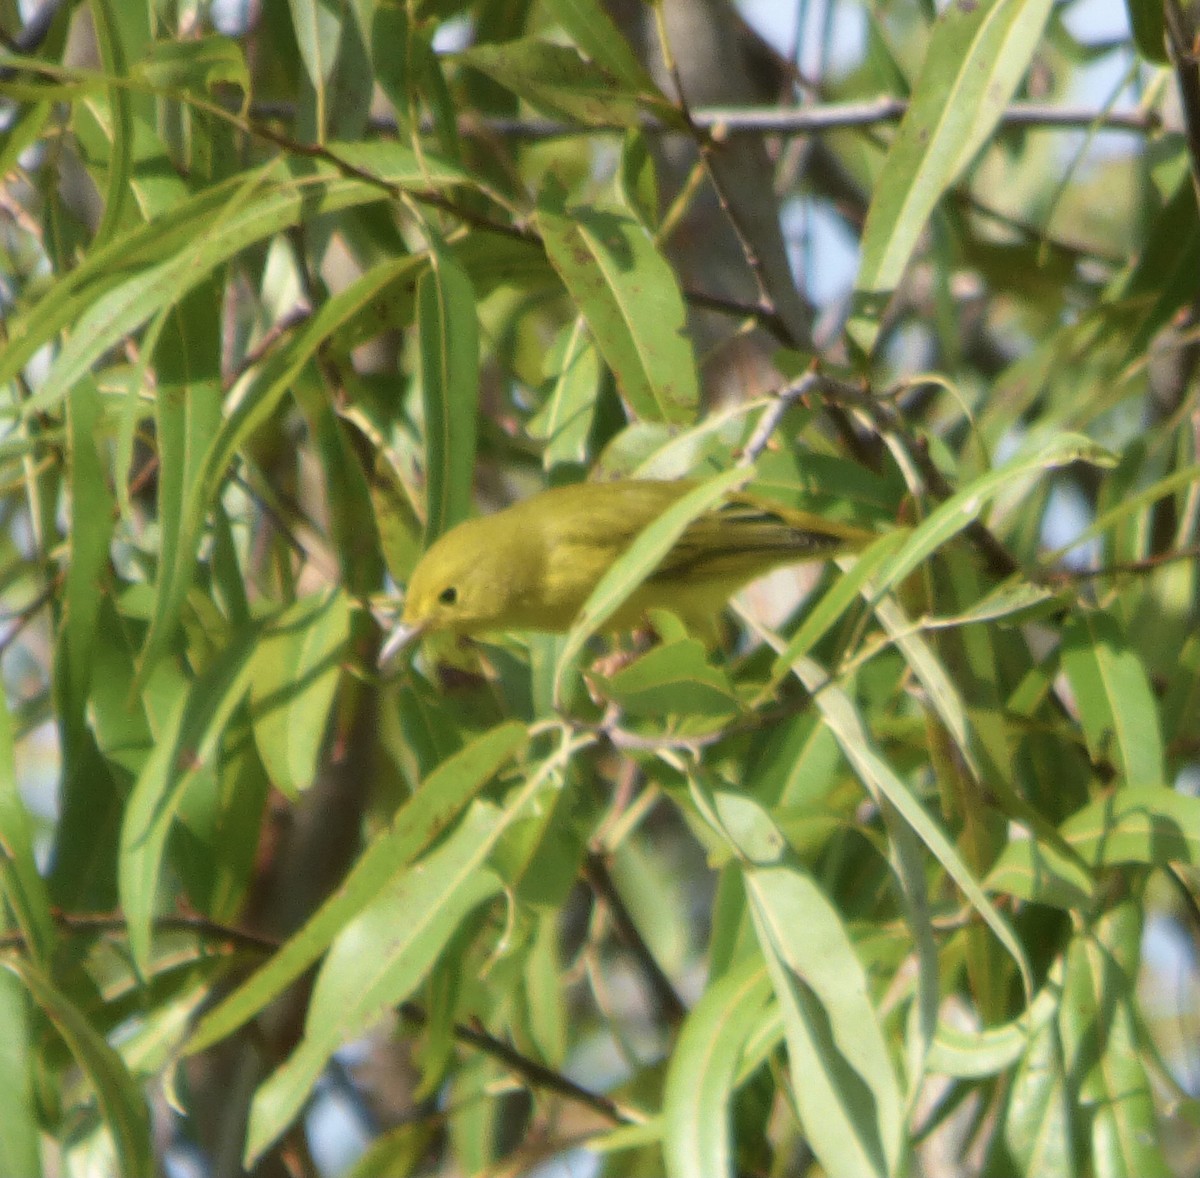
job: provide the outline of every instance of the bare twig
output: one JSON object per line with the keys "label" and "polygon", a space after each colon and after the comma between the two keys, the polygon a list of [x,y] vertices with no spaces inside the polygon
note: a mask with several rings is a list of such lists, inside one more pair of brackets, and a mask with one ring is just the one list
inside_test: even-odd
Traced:
{"label": "bare twig", "polygon": [[[641,1119],[611,1099],[581,1086],[563,1074],[523,1055],[508,1044],[485,1031],[480,1025],[470,1026],[454,1024],[454,1038],[463,1044],[476,1047],[506,1066],[532,1088],[554,1092],[587,1107],[614,1124],[635,1124]],[[399,1008],[404,1017],[422,1026],[428,1021],[427,1015],[418,1005],[407,1001]]]}
{"label": "bare twig", "polygon": [[795,334],[783,320],[772,292],[770,279],[762,258],[734,203],[731,199],[714,158],[714,138],[712,133],[698,126],[692,118],[681,76],[667,34],[663,5],[655,5],[654,16],[660,51],[676,92],[676,106],[696,145],[712,186],[725,217],[736,237],[757,289],[759,313],[763,320],[774,323],[786,346],[801,347],[806,341],[795,339]]}
{"label": "bare twig", "polygon": [[1095,568],[1077,570],[1071,569],[1057,570],[1047,575],[1046,580],[1056,584],[1074,584],[1079,582],[1123,575],[1135,575],[1152,572],[1165,565],[1200,558],[1200,544],[1154,554],[1141,559],[1114,563]]}
{"label": "bare twig", "polygon": [[[854,102],[809,104],[797,107],[701,107],[690,110],[691,120],[697,130],[725,135],[769,134],[787,137],[883,125],[899,121],[907,111],[906,100],[883,95],[875,99]],[[1080,130],[1098,126],[1107,131],[1149,136],[1163,130],[1163,118],[1154,110],[1115,112],[1086,107],[1016,101],[1012,102],[999,120],[1007,128]],[[532,141],[628,130],[626,123],[595,122],[584,124],[546,118],[484,118],[468,115],[459,120],[459,133]],[[296,113],[289,103],[255,103],[251,112],[257,117],[289,119]],[[674,134],[678,129],[648,114],[640,122],[641,131],[652,134]],[[380,115],[372,120],[373,129],[385,132],[398,130],[394,119]],[[432,132],[432,121],[421,131]]]}
{"label": "bare twig", "polygon": [[290,332],[310,319],[313,313],[311,305],[306,300],[296,304],[271,325],[266,331],[255,347],[248,351],[225,381],[225,391],[228,392],[241,376],[252,367],[258,363]]}
{"label": "bare twig", "polygon": [[600,854],[589,852],[585,858],[583,869],[586,878],[596,895],[604,904],[620,936],[635,957],[652,990],[661,1015],[672,1025],[681,1024],[687,1014],[687,1008],[653,955],[629,913],[611,877],[604,859]]}

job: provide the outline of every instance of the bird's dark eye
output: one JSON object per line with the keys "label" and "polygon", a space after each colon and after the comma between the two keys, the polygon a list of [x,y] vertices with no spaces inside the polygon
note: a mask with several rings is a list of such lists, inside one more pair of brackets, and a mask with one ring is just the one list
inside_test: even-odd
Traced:
{"label": "bird's dark eye", "polygon": [[456,603],[458,594],[455,586],[448,586],[439,593],[438,597],[438,601],[443,604],[452,605]]}

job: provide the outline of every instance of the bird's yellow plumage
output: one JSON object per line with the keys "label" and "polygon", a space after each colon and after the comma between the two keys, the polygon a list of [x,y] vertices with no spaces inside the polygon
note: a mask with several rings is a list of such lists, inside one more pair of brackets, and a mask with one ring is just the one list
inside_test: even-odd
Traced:
{"label": "bird's yellow plumage", "polygon": [[[622,480],[603,483],[585,483],[547,490],[496,513],[460,524],[438,539],[419,561],[409,582],[400,630],[388,645],[388,653],[418,634],[440,629],[466,635],[499,630],[568,630],[601,577],[646,526],[695,486],[693,481]],[[875,537],[872,532],[792,509],[755,495],[738,492],[690,524],[663,561],[607,624],[614,630],[637,625],[649,608],[672,609],[693,629],[706,629],[734,591],[751,579],[781,565],[857,550]]]}

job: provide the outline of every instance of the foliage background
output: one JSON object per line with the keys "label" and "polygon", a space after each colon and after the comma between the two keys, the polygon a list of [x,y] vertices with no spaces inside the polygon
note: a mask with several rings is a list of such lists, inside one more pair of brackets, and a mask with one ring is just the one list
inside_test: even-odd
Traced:
{"label": "foliage background", "polygon": [[[3,222],[5,710],[0,718],[0,836],[6,920],[0,979],[2,1174],[487,1173],[724,1174],[1171,1174],[1197,1166],[1196,988],[1143,961],[1191,962],[1200,835],[1198,745],[1196,333],[1200,95],[1189,14],[1176,4],[1128,0],[1129,33],[1089,39],[1084,5],[1041,0],[806,6],[800,73],[717,2],[291,0],[255,9],[95,1],[0,9],[10,44],[0,75]],[[568,636],[509,635],[473,660],[430,646],[391,678],[377,674],[378,611],[432,537],[465,516],[554,483],[625,474],[702,479],[685,515],[749,476],[767,494],[880,531],[862,558],[740,595],[716,652],[660,617],[660,644],[621,670],[593,668],[595,610]],[[634,589],[677,518],[659,521],[604,582],[605,596]],[[1099,62],[1118,83],[1089,110],[1071,106],[1082,71]],[[838,241],[858,259],[843,291],[830,258]]]}

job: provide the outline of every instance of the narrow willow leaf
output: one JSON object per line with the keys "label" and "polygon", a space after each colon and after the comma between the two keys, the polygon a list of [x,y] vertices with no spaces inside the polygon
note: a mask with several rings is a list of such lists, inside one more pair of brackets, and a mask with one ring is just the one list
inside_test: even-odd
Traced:
{"label": "narrow willow leaf", "polygon": [[131,67],[131,75],[158,89],[180,95],[192,94],[211,95],[219,86],[234,85],[248,102],[251,86],[251,78],[242,46],[231,37],[211,34],[179,41],[156,41],[149,46],[147,52]]}
{"label": "narrow willow leaf", "polygon": [[417,317],[420,345],[422,390],[425,410],[427,513],[424,543],[427,548],[439,535],[471,515],[479,387],[478,330],[475,295],[468,277],[451,255],[436,247],[429,252],[429,268],[420,278],[417,289]]}
{"label": "narrow willow leaf", "polygon": [[1090,755],[1094,762],[1110,760],[1116,764],[1127,784],[1139,786],[1159,784],[1165,782],[1165,759],[1157,703],[1144,668],[1113,617],[1099,611],[1075,612],[1063,632],[1061,660],[1072,690]]}
{"label": "narrow willow leaf", "polygon": [[379,892],[396,873],[409,865],[452,825],[472,798],[521,750],[528,738],[524,724],[508,722],[483,734],[444,761],[397,812],[390,826],[370,843],[336,891],[301,928],[263,966],[201,1018],[185,1049],[189,1054],[203,1050],[235,1030],[275,998],[326,950],[334,938]]}
{"label": "narrow willow leaf", "polygon": [[545,7],[563,26],[581,50],[632,90],[653,89],[653,82],[624,37],[597,0],[545,0]]}
{"label": "narrow willow leaf", "polygon": [[743,709],[732,683],[724,670],[710,663],[703,644],[695,638],[686,637],[676,641],[661,643],[609,678],[601,675],[594,676],[602,695],[619,704],[625,713],[632,716],[664,716],[674,714],[697,716],[729,716]]}
{"label": "narrow willow leaf", "polygon": [[1013,484],[1035,472],[1055,469],[1079,460],[1101,467],[1111,467],[1116,462],[1111,452],[1082,436],[1062,432],[1053,436],[977,479],[940,504],[910,533],[904,546],[880,575],[877,590],[882,593],[895,586],[944,544],[978,518],[990,501]]}
{"label": "narrow willow leaf", "polygon": [[1128,19],[1135,43],[1140,53],[1150,61],[1163,65],[1167,64],[1169,59],[1166,46],[1164,5],[1154,0],[1125,0]]}
{"label": "narrow willow leaf", "polygon": [[423,152],[419,160],[411,151],[395,143],[331,145],[329,150],[344,160],[351,173],[330,164],[287,158],[250,170],[208,188],[171,209],[170,214],[122,234],[108,246],[94,250],[78,267],[58,280],[29,312],[13,320],[7,345],[0,352],[0,384],[15,377],[41,347],[55,342],[59,332],[71,327],[71,334],[36,393],[21,403],[20,412],[27,417],[53,409],[101,356],[186,292],[243,249],[314,216],[384,200],[384,186],[392,184],[424,191],[467,180],[461,171]]}
{"label": "narrow willow leaf", "polygon": [[98,1108],[112,1137],[121,1173],[131,1175],[153,1174],[155,1170],[151,1148],[149,1113],[140,1086],[129,1073],[121,1058],[95,1029],[89,1016],[68,999],[38,968],[24,958],[0,957],[0,965],[12,971],[21,980],[34,1002],[56,1029],[93,1089]]}
{"label": "narrow willow leaf", "polygon": [[926,1060],[926,1071],[932,1075],[942,1075],[962,1079],[981,1079],[997,1075],[1015,1065],[1028,1048],[1032,1037],[1041,1033],[1058,1012],[1059,996],[1056,990],[1046,988],[1039,992],[1028,1012],[1018,1019],[1000,1026],[970,1032],[941,1022]]}
{"label": "narrow willow leaf", "polygon": [[542,455],[544,468],[548,471],[563,463],[582,464],[588,458],[587,446],[602,378],[600,358],[588,336],[585,322],[580,316],[563,332],[556,346],[550,349],[547,359],[553,366],[554,382],[544,406],[525,426],[529,435],[546,443]]}
{"label": "narrow willow leaf", "polygon": [[767,1003],[772,991],[764,962],[752,958],[711,985],[686,1018],[669,1060],[663,1095],[662,1149],[667,1178],[726,1178],[735,1169],[731,1137],[731,1106],[745,1043],[767,1017]]}
{"label": "narrow willow leaf", "polygon": [[900,1171],[905,1104],[862,966],[836,910],[811,879],[794,866],[752,867],[744,873],[755,927],[781,1007],[795,1099],[807,1140],[827,1174],[893,1175]]}
{"label": "narrow willow leaf", "polygon": [[988,897],[952,842],[910,789],[876,752],[872,738],[849,697],[812,660],[802,659],[795,665],[794,671],[812,694],[822,715],[856,774],[873,796],[887,799],[945,869],[1002,943],[1018,966],[1027,996],[1032,1001],[1032,974],[1022,946],[1005,919]]}
{"label": "narrow willow leaf", "polygon": [[[106,172],[102,220],[96,231],[94,245],[101,247],[111,241],[123,225],[131,186],[132,146],[134,134],[133,121],[133,95],[124,86],[112,85],[107,88],[108,135],[110,146]],[[124,78],[129,71],[130,49],[136,57],[139,46],[126,44],[124,24],[129,24],[131,12],[113,5],[112,0],[99,0],[93,11],[93,26],[105,73],[114,78]]]}
{"label": "narrow willow leaf", "polygon": [[1007,894],[1029,902],[1053,906],[1066,910],[1086,909],[1093,901],[1097,884],[1092,874],[1073,857],[1063,854],[1059,848],[1029,837],[1012,840],[1005,846],[983,882],[989,892]]}
{"label": "narrow willow leaf", "polygon": [[925,59],[907,111],[876,185],[863,234],[861,262],[855,290],[857,311],[848,328],[863,352],[872,352],[886,300],[895,289],[936,204],[992,134],[1029,65],[1052,8],[1052,0],[984,0],[980,3],[953,3],[943,10],[929,39]]}
{"label": "narrow willow leaf", "polygon": [[804,619],[789,641],[787,646],[776,658],[772,672],[772,683],[777,685],[790,671],[793,663],[811,650],[845,613],[855,601],[872,574],[890,559],[905,541],[906,532],[895,531],[883,535],[860,554],[846,560],[850,565],[815,605],[805,611]]}
{"label": "narrow willow leaf", "polygon": [[154,611],[141,655],[137,684],[142,685],[174,634],[195,573],[200,520],[185,511],[186,504],[204,484],[204,456],[216,434],[221,418],[222,389],[220,375],[220,300],[215,286],[206,283],[191,291],[169,317],[155,352],[158,382],[155,398],[155,424],[159,458],[157,519],[161,535]]}
{"label": "narrow willow leaf", "polygon": [[86,715],[95,675],[96,649],[100,635],[99,625],[109,574],[110,548],[114,525],[114,503],[105,462],[101,396],[94,380],[88,377],[78,383],[67,406],[70,506],[69,553],[63,599],[64,614],[57,638],[55,688],[59,708],[64,769],[64,793],[71,790],[79,774],[87,775],[95,738]]}
{"label": "narrow willow leaf", "polygon": [[164,729],[155,733],[156,742],[131,793],[122,822],[118,884],[129,931],[130,947],[136,964],[143,977],[150,964],[153,919],[156,908],[159,880],[168,837],[186,788],[203,773],[209,771],[230,718],[250,687],[253,642],[242,636],[230,644],[213,666],[174,698]]}
{"label": "narrow willow leaf", "polygon": [[19,791],[14,750],[12,719],[6,697],[0,700],[0,889],[24,942],[24,951],[39,967],[50,961],[56,939],[47,887],[35,863],[29,817]]}
{"label": "narrow willow leaf", "polygon": [[254,652],[251,665],[250,710],[256,744],[273,786],[294,796],[313,782],[340,671],[342,655],[350,630],[350,606],[345,594],[334,590],[305,598],[285,610],[265,628]]}
{"label": "narrow willow leaf", "polygon": [[331,77],[343,30],[342,6],[331,0],[288,0],[297,45],[311,84],[317,93],[323,93]]}
{"label": "narrow willow leaf", "polygon": [[1200,865],[1200,797],[1179,793],[1170,787],[1132,786],[1114,791],[1098,799],[1071,816],[1062,826],[1062,834],[1087,862],[1099,866],[1133,862],[1162,867],[1175,860],[1194,866]]}
{"label": "narrow willow leaf", "polygon": [[42,1175],[39,1119],[33,1094],[34,1048],[28,998],[19,978],[7,973],[0,973],[0,1057],[6,1064],[0,1071],[0,1108],[4,1109],[4,1131],[0,1135],[0,1174],[38,1178]]}
{"label": "narrow willow leaf", "polygon": [[462,62],[482,71],[547,115],[572,119],[585,125],[639,127],[645,110],[651,111],[670,121],[679,121],[676,109],[654,89],[634,90],[626,87],[606,69],[581,57],[574,49],[528,36],[498,44],[474,46],[460,55]]}
{"label": "narrow willow leaf", "polygon": [[1083,1106],[1095,1111],[1088,1124],[1097,1171],[1104,1174],[1169,1178],[1172,1172],[1163,1155],[1150,1084],[1138,1041],[1136,980],[1142,940],[1142,909],[1140,903],[1127,899],[1111,907],[1090,927],[1074,937],[1068,949],[1061,1018],[1067,1060]]}
{"label": "narrow willow leaf", "polygon": [[290,1058],[258,1089],[252,1102],[246,1149],[246,1164],[250,1166],[298,1114],[334,1050],[361,1033],[383,1013],[408,998],[433,965],[470,911],[502,890],[501,879],[484,864],[506,822],[499,808],[476,800],[452,835],[411,870],[398,873],[338,935],[316,980],[302,1040]]}
{"label": "narrow willow leaf", "polygon": [[[1051,1174],[1072,1178],[1079,1170],[1073,1137],[1078,1130],[1076,1111],[1064,1069],[1064,1052],[1056,1017],[1046,1021],[1032,1038],[1026,1051],[1020,1060],[1005,1109],[1003,1130],[1005,1141],[1021,1175],[1033,1178],[1038,1175]],[[1048,980],[1051,990],[1061,988],[1063,973],[1061,958],[1053,966]]]}
{"label": "narrow willow leaf", "polygon": [[624,210],[594,206],[566,208],[561,190],[549,184],[541,195],[537,219],[549,259],[587,321],[594,340],[614,374],[621,395],[635,417],[680,425],[692,421],[699,398],[696,364],[687,333],[685,307],[675,275],[642,224]]}

